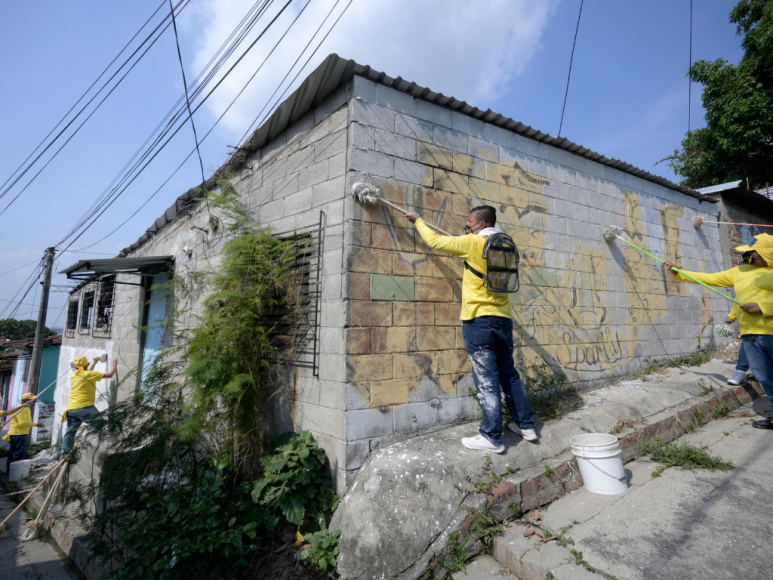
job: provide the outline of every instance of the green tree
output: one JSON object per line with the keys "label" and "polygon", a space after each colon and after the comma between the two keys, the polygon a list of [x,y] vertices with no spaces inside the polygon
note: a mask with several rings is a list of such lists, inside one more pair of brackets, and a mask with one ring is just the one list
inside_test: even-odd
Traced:
{"label": "green tree", "polygon": [[[26,320],[4,319],[0,321],[0,337],[7,338],[13,340],[19,340],[27,338],[34,338],[36,330],[37,324],[36,320]],[[56,335],[56,332],[46,327],[45,330],[45,336],[51,336]]]}
{"label": "green tree", "polygon": [[668,160],[675,173],[683,178],[681,182],[684,186],[696,188],[737,180],[748,180],[752,188],[759,188],[773,180],[773,0],[741,0],[730,12],[730,22],[737,24],[737,34],[743,37],[744,56],[737,66],[720,59],[713,62],[695,61],[688,74],[693,81],[704,85],[702,98],[707,126],[687,133],[681,147]]}

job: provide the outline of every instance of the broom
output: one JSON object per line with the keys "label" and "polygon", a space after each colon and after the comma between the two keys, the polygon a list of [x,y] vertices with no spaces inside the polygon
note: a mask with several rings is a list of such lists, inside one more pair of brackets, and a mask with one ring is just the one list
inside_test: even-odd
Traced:
{"label": "broom", "polygon": [[50,501],[58,488],[66,469],[62,467],[53,486],[49,491],[40,509],[36,518],[33,522],[28,522],[27,528],[21,536],[20,541],[27,541],[35,539],[41,535],[45,531],[44,524],[41,519],[44,515]]}
{"label": "broom", "polygon": [[0,536],[4,533],[5,529],[5,525],[10,519],[32,496],[51,476],[56,470],[59,467],[68,459],[64,458],[54,467],[51,472],[44,477],[41,481],[22,501],[0,524]]}
{"label": "broom", "polygon": [[[370,205],[380,203],[404,214],[410,211],[382,198],[381,191],[376,187],[365,183],[357,182],[352,187],[352,194],[357,200],[366,205]],[[426,225],[437,232],[447,236],[454,235],[431,223],[425,221]]]}
{"label": "broom", "polygon": [[700,228],[704,224],[720,224],[727,225],[748,226],[773,227],[773,224],[762,224],[742,223],[711,221],[706,220],[703,216],[697,216],[692,219],[692,225],[696,228]]}
{"label": "broom", "polygon": [[[644,250],[621,236],[623,230],[616,226],[611,226],[604,230],[603,235],[605,241],[610,242],[619,239],[629,245],[659,262],[665,264],[665,261]],[[685,272],[673,266],[672,270],[688,278],[694,282],[723,297],[742,307],[742,303],[735,299],[696,279]],[[714,331],[717,335],[725,337],[734,335],[733,329],[726,325],[721,325],[715,325]]]}

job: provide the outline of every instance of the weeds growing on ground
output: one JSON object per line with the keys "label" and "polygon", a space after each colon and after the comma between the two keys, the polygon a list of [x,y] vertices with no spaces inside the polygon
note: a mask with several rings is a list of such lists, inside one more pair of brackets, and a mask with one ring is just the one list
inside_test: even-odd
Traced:
{"label": "weeds growing on ground", "polygon": [[699,366],[708,362],[711,360],[711,351],[701,349],[689,354],[680,356],[670,361],[670,366],[676,368],[674,367],[687,366],[685,367]]}
{"label": "weeds growing on ground", "polygon": [[727,415],[731,410],[730,405],[726,402],[723,401],[716,406],[712,410],[712,414],[715,419],[718,419]]}
{"label": "weeds growing on ground", "polygon": [[707,446],[698,447],[690,443],[685,442],[680,444],[672,443],[666,444],[659,440],[655,440],[644,445],[642,449],[643,453],[648,454],[652,460],[661,463],[666,467],[681,467],[687,469],[701,469],[727,471],[734,469],[734,464],[721,458],[711,456],[707,451]]}
{"label": "weeds growing on ground", "polygon": [[471,529],[471,533],[478,536],[484,547],[484,553],[489,554],[493,551],[493,541],[495,537],[503,531],[503,526],[494,520],[491,512],[491,508],[487,507],[483,512],[480,512]]}
{"label": "weeds growing on ground", "polygon": [[301,552],[300,559],[309,562],[312,568],[321,572],[325,573],[336,568],[336,559],[339,553],[338,543],[341,533],[341,529],[331,534],[327,529],[323,529],[315,534],[309,534],[305,537],[305,541],[309,542],[310,546]]}
{"label": "weeds growing on ground", "polygon": [[454,532],[449,535],[448,550],[448,556],[443,561],[443,566],[451,573],[460,571],[467,572],[464,563],[466,558],[465,553],[466,539],[463,544],[460,544],[458,532]]}
{"label": "weeds growing on ground", "polygon": [[530,409],[535,413],[547,418],[556,418],[580,406],[580,401],[575,392],[566,383],[566,375],[554,371],[552,367],[545,364],[539,365],[535,364],[525,368],[518,368],[525,385],[525,390]]}

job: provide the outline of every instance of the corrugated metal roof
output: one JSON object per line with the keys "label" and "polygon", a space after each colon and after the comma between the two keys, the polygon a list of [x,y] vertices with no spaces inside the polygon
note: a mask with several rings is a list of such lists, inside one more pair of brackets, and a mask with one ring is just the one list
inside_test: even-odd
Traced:
{"label": "corrugated metal roof", "polygon": [[[276,110],[266,122],[256,130],[243,147],[234,151],[230,160],[219,169],[203,186],[207,189],[213,188],[216,181],[240,169],[250,155],[277,137],[289,126],[320,104],[325,97],[357,75],[425,101],[460,112],[466,115],[503,128],[553,147],[559,148],[601,164],[669,188],[704,201],[710,201],[698,191],[676,184],[662,177],[652,174],[620,160],[606,157],[564,137],[554,137],[538,130],[488,109],[483,111],[453,97],[449,97],[398,77],[393,78],[366,65],[361,65],[352,60],[343,59],[336,54],[330,54]],[[149,239],[151,235],[161,229],[180,211],[202,195],[192,188],[179,197],[173,205],[134,243],[118,255],[125,256]]]}
{"label": "corrugated metal roof", "polygon": [[717,193],[738,188],[742,186],[743,181],[733,181],[713,186],[701,188],[697,190],[699,192],[704,195],[708,195]]}
{"label": "corrugated metal roof", "polygon": [[58,273],[69,275],[74,274],[106,274],[134,272],[154,266],[161,266],[165,265],[173,259],[173,256],[166,256],[144,257],[121,257],[109,259],[82,260]]}

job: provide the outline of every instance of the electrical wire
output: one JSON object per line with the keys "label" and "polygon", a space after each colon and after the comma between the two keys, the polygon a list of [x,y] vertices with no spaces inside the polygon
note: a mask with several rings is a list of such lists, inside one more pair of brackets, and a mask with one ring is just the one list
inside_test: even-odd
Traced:
{"label": "electrical wire", "polygon": [[[164,33],[171,24],[170,21],[159,33],[125,73],[67,139],[54,153],[43,166],[3,209],[0,213],[1,217],[59,154],[99,109],[102,104],[106,101]],[[60,132],[57,136],[35,159],[0,195],[1,200],[46,152],[53,144],[72,124],[77,118],[96,98],[100,93],[115,77],[122,69],[159,29],[166,20],[168,15],[154,30],[111,77],[103,86],[86,104],[79,112]],[[177,6],[184,3],[183,8],[189,4],[191,0],[180,0]]]}
{"label": "electrical wire", "polygon": [[204,173],[203,162],[201,156],[197,134],[192,113],[191,112],[190,101],[188,93],[188,88],[182,59],[176,22],[172,0],[169,0],[170,11],[172,18],[174,32],[177,51],[184,87],[186,104],[194,137],[195,144],[200,166],[202,181],[202,185],[206,180]]}
{"label": "electrical wire", "polygon": [[[315,49],[307,59],[303,66],[299,69],[294,78],[264,116],[260,123],[262,125],[274,109],[274,108],[287,92],[294,83],[324,42],[346,12],[354,0],[350,0],[324,37],[322,39]],[[256,124],[260,115],[263,111],[289,75],[292,70],[318,33],[333,11],[339,0],[336,3],[320,25],[310,40],[301,52],[296,60],[277,88],[269,99],[264,107],[250,126],[245,134],[239,142],[243,144],[252,127]]]}
{"label": "electrical wire", "polygon": [[5,275],[16,271],[25,267],[33,264],[39,262],[39,260],[35,260],[31,262],[30,262],[11,270],[7,271],[3,273],[0,273],[0,277]]}
{"label": "electrical wire", "polygon": [[[163,149],[179,131],[183,125],[178,125],[166,141],[150,156],[148,160],[131,178],[121,190],[108,201],[104,205],[98,215],[93,218],[89,224],[82,228],[79,234],[72,240],[68,246],[64,248],[66,250],[85,233],[134,181]],[[209,98],[232,72],[283,13],[293,0],[287,0],[277,14],[261,32],[258,36],[244,51],[193,110],[194,114]],[[64,240],[57,244],[58,245],[64,243]]]}
{"label": "electrical wire", "polygon": [[[130,45],[164,5],[165,0],[163,0],[151,15],[134,35],[124,46],[107,66],[58,122],[12,174],[6,180],[0,187],[0,189],[5,187],[8,183],[21,169],[35,153],[64,121],[77,106],[86,96],[96,84]],[[59,139],[60,133],[54,140]]]}
{"label": "electrical wire", "polygon": [[[128,187],[127,180],[135,178],[146,167],[147,163],[137,172],[142,164],[158,146],[166,135],[171,131],[177,121],[182,118],[184,112],[181,108],[184,96],[181,96],[172,108],[157,126],[155,130],[135,154],[81,218],[57,245],[61,244],[83,227],[90,218],[106,204],[111,202],[112,197],[121,193]],[[194,97],[200,93],[216,74],[273,2],[273,0],[258,0],[211,60],[198,76],[194,84],[198,83],[191,96]],[[163,131],[154,137],[163,126]],[[162,150],[169,140],[161,146]],[[153,157],[159,153],[159,148]]]}
{"label": "electrical wire", "polygon": [[562,111],[561,120],[559,129],[557,137],[561,135],[565,111],[568,95],[570,81],[574,55],[579,28],[582,11],[584,0],[581,0],[581,4],[579,12],[573,46],[570,60],[570,64],[565,95]]}
{"label": "electrical wire", "polygon": [[691,95],[692,79],[689,72],[692,67],[692,47],[693,25],[693,0],[690,0],[690,12],[689,35],[689,57],[688,80],[688,135],[691,130]]}

